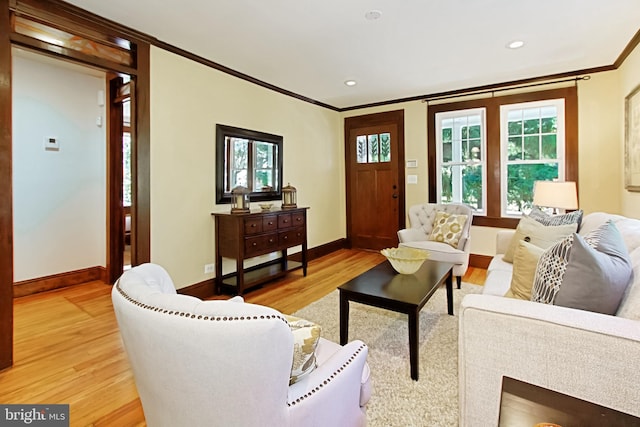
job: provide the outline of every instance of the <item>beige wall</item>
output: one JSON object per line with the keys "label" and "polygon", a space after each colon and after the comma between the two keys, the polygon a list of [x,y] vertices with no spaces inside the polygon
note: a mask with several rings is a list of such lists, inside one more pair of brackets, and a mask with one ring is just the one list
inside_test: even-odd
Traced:
{"label": "beige wall", "polygon": [[[621,92],[619,102],[619,108],[622,112],[618,124],[619,129],[624,129],[624,97],[640,85],[640,46],[638,46],[625,61],[622,67],[618,70],[620,83]],[[629,192],[623,189],[622,192],[622,207],[621,209],[623,214],[631,217],[640,218],[640,193],[636,192]],[[622,156],[621,162],[623,168],[624,161]],[[624,149],[622,149],[622,155],[624,155]],[[624,139],[622,145],[624,146]]]}
{"label": "beige wall", "polygon": [[[578,82],[579,120],[579,193],[580,207],[587,212],[604,211],[640,217],[640,193],[623,192],[623,103],[621,103],[621,85],[630,87],[622,91],[627,93],[640,82],[637,77],[634,86],[633,77],[640,75],[640,46],[625,63],[624,69],[590,75],[592,79]],[[418,168],[404,170],[408,174],[419,174],[418,185],[406,184],[407,207],[427,200],[428,183],[427,178],[427,152],[426,141],[427,125],[426,121],[427,107],[425,103],[415,101],[400,104],[356,110],[343,113],[343,117],[347,117],[399,109],[405,109],[405,151],[406,159],[418,159]],[[498,229],[489,227],[474,227],[472,229],[472,254],[493,255],[495,251],[495,236]]]}
{"label": "beige wall", "polygon": [[[213,277],[203,273],[204,265],[214,261],[212,210],[229,210],[228,205],[215,206],[215,124],[219,123],[284,135],[284,180],[297,187],[299,206],[309,206],[309,247],[317,246],[346,237],[343,124],[345,117],[402,109],[405,115],[405,159],[417,159],[419,166],[404,173],[418,175],[418,184],[406,184],[406,207],[427,200],[427,187],[426,104],[416,101],[339,113],[288,97],[241,80],[157,48],[151,48],[151,157],[152,261],[164,265],[171,273],[178,289]],[[591,80],[579,82],[579,131],[580,205],[587,213],[601,210],[640,218],[640,193],[629,193],[623,190],[624,122],[624,96],[640,83],[640,48],[636,48],[619,70],[591,75]],[[495,250],[495,228],[472,227],[472,253],[492,256]]]}
{"label": "beige wall", "polygon": [[151,49],[151,260],[166,267],[179,288],[211,278],[212,274],[204,274],[204,264],[214,263],[214,244],[212,211],[229,211],[229,205],[215,205],[215,125],[219,123],[281,135],[284,139],[284,180],[297,188],[298,206],[310,206],[308,214],[308,241],[310,248],[346,237],[345,216],[344,158],[341,118],[339,113],[271,91],[157,48]]}

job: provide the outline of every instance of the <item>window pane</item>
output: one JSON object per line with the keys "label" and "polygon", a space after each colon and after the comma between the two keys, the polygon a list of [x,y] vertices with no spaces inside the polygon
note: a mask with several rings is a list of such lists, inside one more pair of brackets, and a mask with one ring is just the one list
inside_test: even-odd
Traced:
{"label": "window pane", "polygon": [[452,160],[452,144],[453,143],[449,142],[447,143],[443,143],[442,150],[442,157],[443,157],[442,161],[445,162],[451,162]]}
{"label": "window pane", "polygon": [[555,117],[552,117],[542,118],[541,124],[542,122],[541,132],[544,133],[556,133],[557,131],[557,117],[553,116]]}
{"label": "window pane", "polygon": [[357,154],[356,152],[357,162],[360,163],[367,163],[367,141],[366,136],[362,135],[360,135],[356,137]]}
{"label": "window pane", "polygon": [[550,135],[542,135],[542,159],[557,159],[557,149],[556,134]]}
{"label": "window pane", "polygon": [[259,169],[269,169],[273,168],[273,152],[274,144],[268,143],[258,142],[254,142],[255,151],[254,168]]}
{"label": "window pane", "polygon": [[540,158],[539,147],[539,138],[536,134],[536,136],[526,136],[524,139],[524,156],[525,160],[537,160]]}
{"label": "window pane", "polygon": [[478,161],[482,160],[481,145],[481,139],[473,139],[469,141],[469,144],[471,156],[472,157],[470,157],[472,161]]}
{"label": "window pane", "polygon": [[523,212],[531,208],[533,199],[533,186],[535,181],[540,180],[552,180],[558,178],[558,163],[541,163],[539,164],[512,164],[507,166],[507,213],[513,214]]}
{"label": "window pane", "polygon": [[524,120],[524,134],[535,134],[540,132],[540,121],[538,118],[535,119]]}
{"label": "window pane", "polygon": [[444,166],[442,169],[442,174],[441,178],[442,182],[441,187],[441,203],[448,203],[452,202],[452,193],[453,195],[452,186],[452,175],[451,166]]}
{"label": "window pane", "polygon": [[508,123],[508,134],[511,135],[521,135],[522,133],[522,129],[523,125],[521,120],[515,121],[511,121],[511,119]]}
{"label": "window pane", "polygon": [[508,142],[508,160],[522,160],[522,137],[509,137]]}
{"label": "window pane", "polygon": [[233,169],[247,169],[248,153],[248,140],[244,139],[234,138],[229,138],[231,142],[233,149],[233,162],[232,160]]}
{"label": "window pane", "polygon": [[388,133],[384,133],[379,135],[380,139],[380,162],[391,162],[391,135]]}
{"label": "window pane", "polygon": [[471,206],[476,210],[483,210],[482,201],[482,165],[465,166],[462,171],[463,177],[463,189],[462,202]]}
{"label": "window pane", "polygon": [[371,163],[375,163],[379,162],[378,153],[379,155],[378,140],[378,134],[368,135],[368,151],[369,149],[368,162]]}
{"label": "window pane", "polygon": [[[442,139],[444,143],[450,143],[452,139],[452,128],[450,127],[443,128],[442,131]],[[445,122],[449,122],[452,123],[451,119],[446,121],[443,121],[443,127]]]}

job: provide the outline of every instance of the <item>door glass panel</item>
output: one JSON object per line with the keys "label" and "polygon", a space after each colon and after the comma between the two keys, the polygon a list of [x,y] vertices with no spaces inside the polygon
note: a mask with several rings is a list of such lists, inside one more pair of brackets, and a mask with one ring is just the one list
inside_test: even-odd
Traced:
{"label": "door glass panel", "polygon": [[379,155],[378,136],[377,134],[373,134],[368,136],[368,145],[369,151],[368,162],[371,163],[375,163],[379,162]]}
{"label": "door glass panel", "polygon": [[391,162],[391,137],[390,133],[383,133],[379,135],[380,141],[380,162]]}
{"label": "door glass panel", "polygon": [[360,135],[356,137],[356,148],[357,154],[356,152],[357,163],[367,163],[367,139],[365,135]]}

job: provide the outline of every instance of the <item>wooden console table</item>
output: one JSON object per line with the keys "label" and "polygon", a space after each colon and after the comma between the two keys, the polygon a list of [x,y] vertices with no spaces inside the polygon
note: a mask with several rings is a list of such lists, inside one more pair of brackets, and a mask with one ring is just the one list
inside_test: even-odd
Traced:
{"label": "wooden console table", "polygon": [[[215,263],[216,269],[215,290],[218,295],[221,291],[223,286],[229,287],[241,296],[247,289],[284,275],[291,271],[302,268],[305,276],[307,272],[307,241],[306,208],[274,208],[270,210],[260,210],[247,213],[226,213],[216,212],[212,213],[215,219]],[[282,256],[277,259],[245,269],[243,260],[281,250]],[[236,259],[236,272],[226,276],[222,275],[222,257]],[[287,259],[287,248],[302,245],[302,262],[291,261]]]}

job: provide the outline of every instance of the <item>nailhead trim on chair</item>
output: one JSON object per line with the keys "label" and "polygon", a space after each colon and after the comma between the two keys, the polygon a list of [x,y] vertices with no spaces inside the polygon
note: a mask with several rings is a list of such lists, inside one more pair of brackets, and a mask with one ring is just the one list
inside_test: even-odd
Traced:
{"label": "nailhead trim on chair", "polygon": [[153,306],[139,302],[128,295],[120,286],[118,280],[115,285],[117,290],[125,299],[133,304],[145,309],[170,315],[175,315],[181,317],[186,317],[198,320],[221,321],[238,321],[253,320],[276,319],[282,320],[284,322],[288,325],[287,321],[284,317],[276,315],[271,315],[237,316],[233,317],[229,316],[213,316],[199,315],[191,313],[175,311]]}
{"label": "nailhead trim on chair", "polygon": [[324,381],[308,392],[304,395],[298,398],[292,402],[287,402],[287,405],[290,407],[294,406],[307,398],[311,397],[314,393],[318,391],[330,382],[341,372],[350,364],[354,361],[357,354],[361,353],[364,348],[366,348],[366,344],[362,344],[347,361],[339,368],[331,374],[329,378],[325,379]]}

